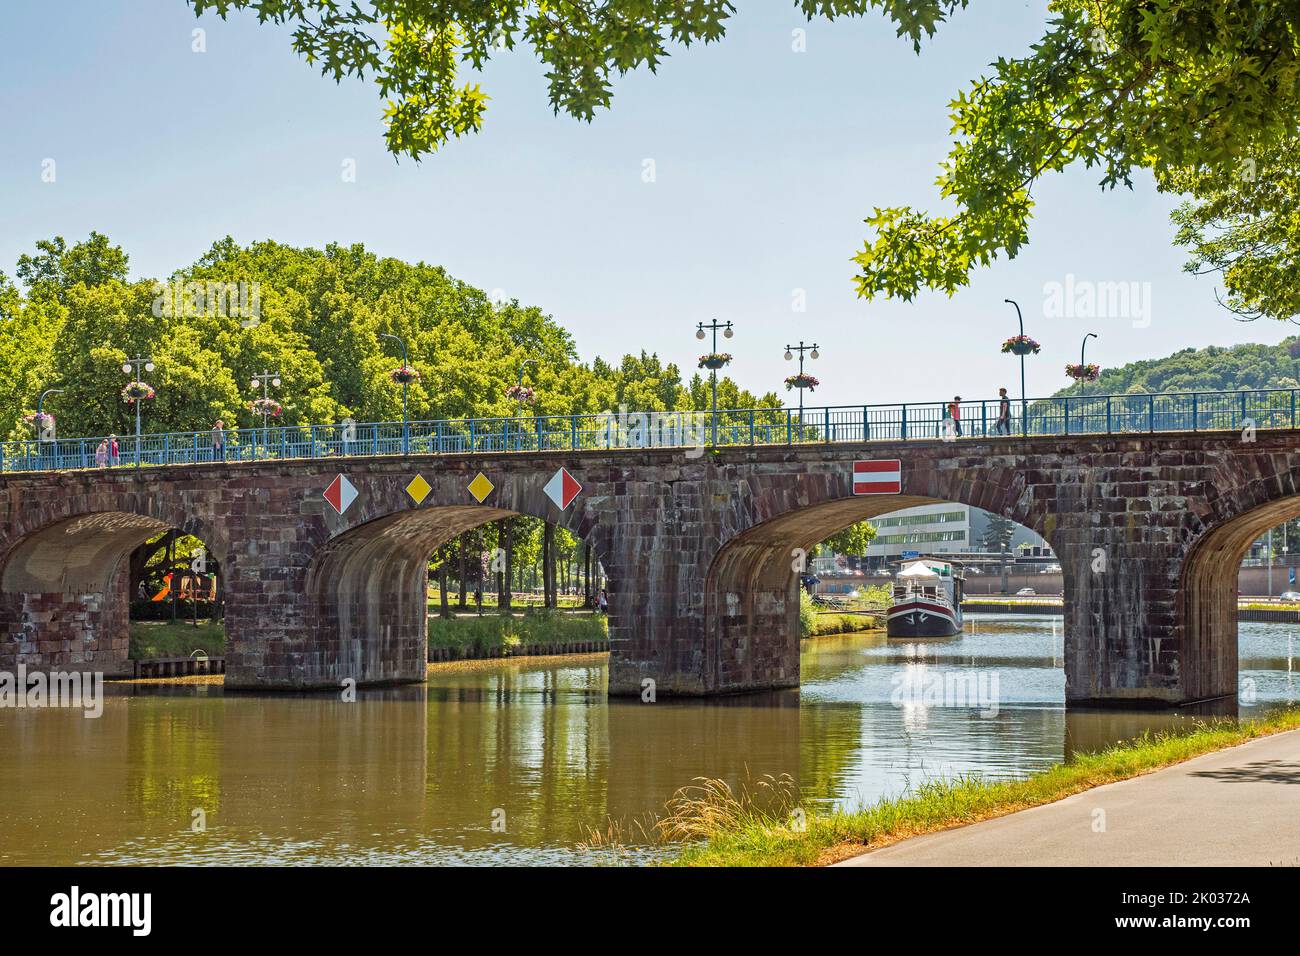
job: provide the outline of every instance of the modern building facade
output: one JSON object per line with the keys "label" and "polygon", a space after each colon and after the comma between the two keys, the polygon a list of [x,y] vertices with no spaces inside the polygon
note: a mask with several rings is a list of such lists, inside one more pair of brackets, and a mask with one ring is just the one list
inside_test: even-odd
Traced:
{"label": "modern building facade", "polygon": [[[899,560],[908,552],[957,555],[984,551],[983,540],[991,515],[981,509],[953,503],[941,503],[900,510],[872,519],[877,535],[868,548],[866,556],[868,565],[873,567]],[[1047,541],[1029,529],[1017,524],[1012,534],[1011,549],[1016,556],[1051,558],[1053,553]]]}

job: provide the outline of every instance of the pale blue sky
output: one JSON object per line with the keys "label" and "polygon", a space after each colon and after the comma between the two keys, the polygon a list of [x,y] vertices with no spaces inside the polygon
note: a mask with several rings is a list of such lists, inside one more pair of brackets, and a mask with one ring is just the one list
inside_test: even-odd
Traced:
{"label": "pale blue sky", "polygon": [[[1007,297],[1018,299],[1044,352],[1027,363],[1031,396],[1059,389],[1085,330],[1099,332],[1088,357],[1109,366],[1194,346],[1280,340],[1295,328],[1281,323],[1238,324],[1214,302],[1214,281],[1185,275],[1166,214],[1174,203],[1139,176],[1133,192],[1100,193],[1096,174],[1082,169],[1043,181],[1030,244],[1019,258],[977,273],[971,286],[953,298],[924,293],[915,303],[863,302],[853,294],[851,256],[861,247],[872,206],[909,204],[935,208],[934,177],[950,140],[946,102],[998,54],[1019,54],[1043,31],[1044,3],[1019,0],[976,0],[916,56],[883,19],[805,24],[786,0],[743,0],[723,43],[676,51],[655,76],[641,72],[618,83],[613,109],[589,125],[550,114],[540,67],[523,51],[503,55],[481,80],[491,98],[484,131],[420,162],[395,162],[383,149],[380,99],[370,82],[325,80],[290,50],[286,31],[257,25],[250,15],[197,20],[183,0],[9,0],[0,30],[0,268],[12,275],[14,260],[41,237],[105,232],[128,250],[134,276],[159,276],[191,261],[227,232],[243,243],[267,237],[298,245],[361,242],[378,254],[442,264],[458,278],[544,308],[574,334],[582,358],[647,349],[691,369],[699,352],[694,323],[716,317],[737,323],[732,374],[755,391],[775,388],[791,369],[781,358],[787,339],[817,339],[825,354],[812,368],[824,384],[809,401],[843,403],[992,397],[1000,384],[1018,393],[1018,364],[997,348],[1017,327]],[[1078,280],[1151,283],[1150,325],[1114,318],[1085,321],[1044,316],[1044,285],[1072,273]],[[207,53],[190,51],[194,26],[206,27]],[[807,29],[806,53],[792,52],[791,30]],[[57,182],[40,181],[45,158],[57,161]],[[343,160],[356,160],[357,182],[342,182]],[[641,181],[645,159],[655,162],[657,182]],[[791,308],[795,289],[806,290],[806,312]]]}

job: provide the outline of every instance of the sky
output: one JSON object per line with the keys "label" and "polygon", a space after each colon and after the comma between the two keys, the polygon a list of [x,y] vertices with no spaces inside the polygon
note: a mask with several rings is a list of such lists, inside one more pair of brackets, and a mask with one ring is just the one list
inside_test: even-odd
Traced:
{"label": "sky", "polygon": [[[1107,367],[1210,344],[1276,343],[1295,330],[1285,322],[1240,323],[1215,303],[1216,279],[1187,275],[1167,216],[1177,199],[1157,194],[1147,173],[1137,175],[1133,190],[1101,191],[1097,172],[1079,168],[1040,182],[1029,244],[1018,257],[979,271],[955,297],[923,292],[912,303],[862,300],[854,294],[852,257],[862,246],[873,207],[909,204],[940,212],[934,180],[951,141],[947,103],[999,55],[1022,55],[1045,28],[1044,2],[977,0],[915,54],[884,17],[807,23],[790,0],[742,0],[722,42],[675,49],[656,74],[641,71],[617,81],[612,107],[589,124],[550,112],[542,69],[525,49],[501,55],[479,79],[490,98],[483,131],[416,163],[384,151],[380,92],[368,81],[326,79],[291,51],[287,29],[260,25],[248,14],[196,19],[185,0],[7,0],[0,42],[0,268],[12,276],[16,257],[56,233],[74,242],[96,229],[127,249],[133,278],[164,276],[189,263],[228,233],[242,244],[268,238],[299,246],[362,243],[375,254],[442,265],[457,278],[549,313],[573,335],[582,360],[648,350],[691,371],[701,350],[694,334],[698,322],[733,321],[731,375],[756,393],[776,389],[793,368],[782,359],[787,343],[817,342],[822,356],[808,367],[822,382],[808,403],[852,404],[992,398],[1000,385],[1019,394],[1018,362],[998,349],[1018,329],[1013,298],[1043,352],[1026,360],[1028,394],[1041,397],[1069,384],[1062,370],[1091,330],[1088,359]],[[1061,315],[1049,293],[1068,283],[1137,283],[1123,315]],[[42,181],[52,159],[55,181]]]}

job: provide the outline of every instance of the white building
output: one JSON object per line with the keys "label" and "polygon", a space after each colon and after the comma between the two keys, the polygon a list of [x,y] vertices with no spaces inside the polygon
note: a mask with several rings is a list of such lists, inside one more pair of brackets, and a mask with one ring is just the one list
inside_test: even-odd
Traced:
{"label": "white building", "polygon": [[[895,511],[869,520],[877,530],[877,536],[868,547],[866,557],[872,566],[901,559],[906,551],[927,554],[983,552],[982,540],[990,515],[981,509],[954,503],[939,503]],[[1050,545],[1032,530],[1016,524],[1011,541],[1012,551],[1017,554],[1051,555]]]}
{"label": "white building", "polygon": [[866,556],[874,563],[899,559],[904,552],[939,553],[958,553],[970,550],[971,510],[967,505],[944,503],[905,509],[870,519],[878,534],[868,547]]}

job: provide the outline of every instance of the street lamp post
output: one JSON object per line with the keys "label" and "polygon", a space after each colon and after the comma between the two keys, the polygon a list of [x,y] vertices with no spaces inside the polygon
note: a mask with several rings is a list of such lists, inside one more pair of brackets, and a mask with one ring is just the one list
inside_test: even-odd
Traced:
{"label": "street lamp post", "polygon": [[36,410],[38,428],[41,428],[40,424],[43,420],[43,404],[47,395],[58,394],[63,394],[65,390],[52,388],[42,392],[38,399]]}
{"label": "street lamp post", "polygon": [[[717,354],[717,339],[718,331],[722,330],[725,338],[730,338],[734,336],[732,322],[719,323],[715,320],[709,324],[698,323],[696,338],[701,340],[705,338],[705,329],[712,331],[712,353]],[[717,368],[711,368],[711,393],[712,423],[711,427],[712,443],[716,448],[717,442]]]}
{"label": "street lamp post", "polygon": [[[137,357],[127,359],[122,366],[123,372],[129,375],[133,375],[133,381],[138,383],[142,381],[141,374],[141,367],[146,372],[152,372],[155,368],[152,358]],[[135,406],[135,463],[138,468],[141,463],[141,411],[142,397],[136,397],[133,402]]]}
{"label": "street lamp post", "polygon": [[[403,454],[407,454],[409,449],[408,395],[409,381],[403,380],[403,437],[402,442]],[[390,339],[397,342],[401,348],[403,369],[409,368],[408,355],[406,344],[402,338],[396,335],[387,333],[380,333],[380,337]]]}
{"label": "street lamp post", "polygon": [[46,396],[53,394],[60,394],[64,393],[65,389],[55,389],[51,388],[42,392],[38,399],[36,411],[38,418],[42,415],[43,404]]}
{"label": "street lamp post", "polygon": [[1086,346],[1089,338],[1100,338],[1096,333],[1089,332],[1083,338],[1081,346],[1081,354],[1080,367],[1086,367]]}
{"label": "street lamp post", "polygon": [[266,369],[259,373],[255,372],[250,383],[252,388],[256,390],[260,388],[262,393],[260,410],[263,420],[263,443],[269,454],[269,427],[267,423],[267,419],[269,404],[269,387],[280,388],[282,372],[272,372]]}
{"label": "street lamp post", "polygon": [[[785,360],[790,361],[794,359],[794,353],[798,352],[799,374],[801,378],[804,374],[804,352],[810,352],[809,357],[814,360],[819,359],[819,346],[815,343],[811,345],[805,345],[801,339],[797,346],[787,345],[784,356]],[[800,432],[802,436],[802,419],[804,403],[803,397],[804,387],[799,385],[799,418]]]}
{"label": "street lamp post", "polygon": [[[1019,355],[1021,375],[1022,419],[1022,435],[1027,436],[1027,407],[1025,381],[1025,356],[1022,351]],[[1010,299],[1004,299],[1005,303],[1011,304],[1016,308],[1020,331],[1020,337],[1024,336],[1023,318],[1018,303]]]}
{"label": "street lamp post", "polygon": [[[51,388],[42,392],[38,398],[36,409],[36,415],[38,446],[38,456],[43,456],[44,454],[39,443],[45,440],[43,420],[43,403],[48,395],[64,393],[64,389],[57,389]],[[49,432],[51,444],[55,441],[56,435],[52,427]],[[54,452],[56,467],[58,463],[57,445],[51,445]]]}
{"label": "street lamp post", "polygon": [[[537,364],[535,359],[530,358],[523,361],[518,368],[516,400],[517,406],[516,418],[522,417],[523,411],[523,384],[524,372],[528,366]],[[522,449],[522,426],[519,426],[519,431],[517,437],[517,444]]]}

